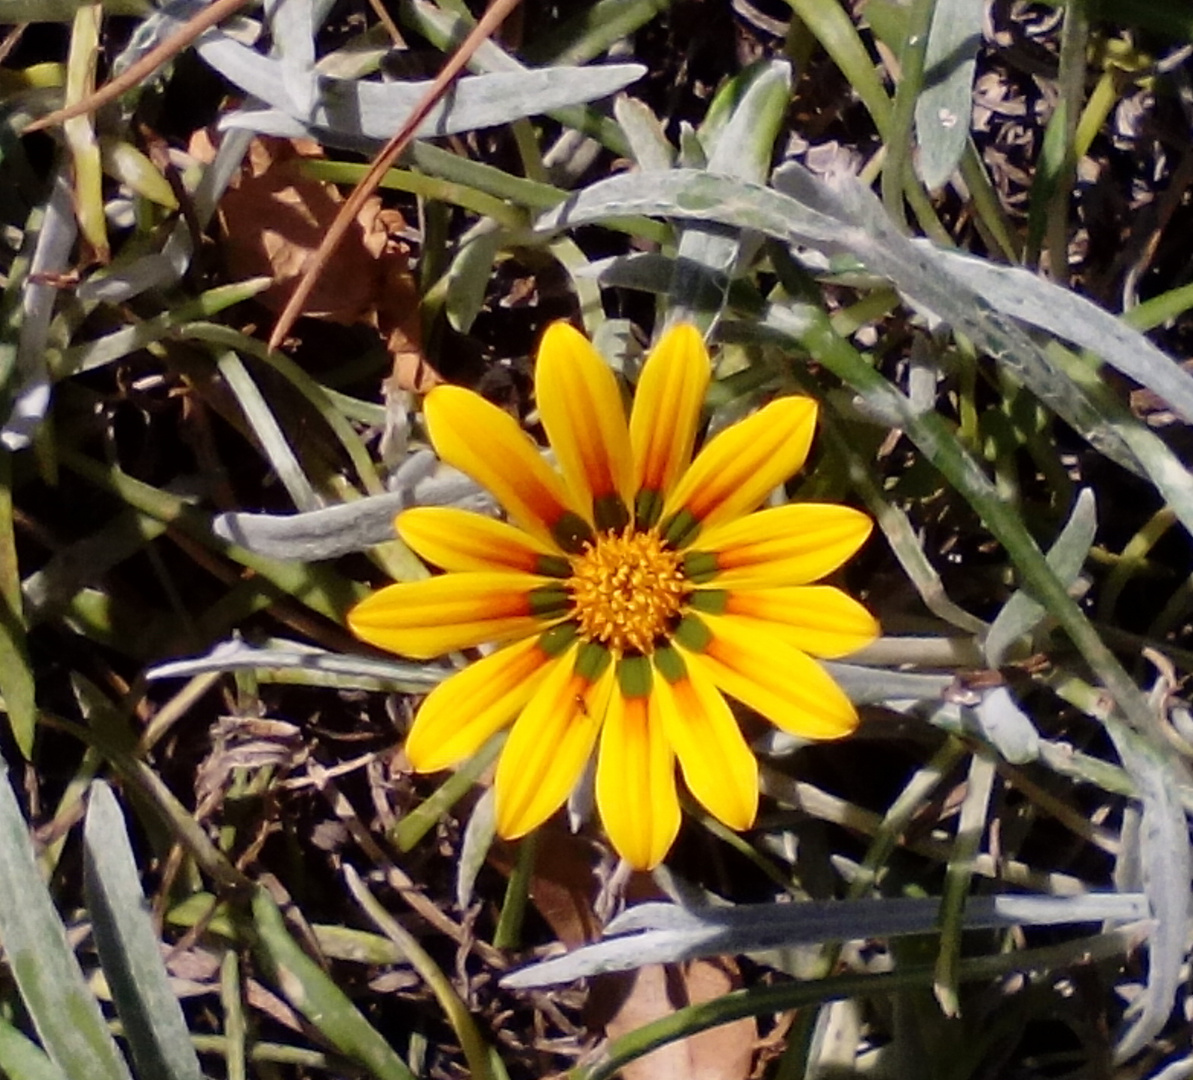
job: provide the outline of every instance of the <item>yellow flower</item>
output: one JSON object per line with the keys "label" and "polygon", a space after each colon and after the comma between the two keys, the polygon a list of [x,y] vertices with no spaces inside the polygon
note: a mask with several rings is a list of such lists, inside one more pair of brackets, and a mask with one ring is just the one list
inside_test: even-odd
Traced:
{"label": "yellow flower", "polygon": [[499,835],[519,838],[544,821],[564,802],[597,747],[596,802],[615,849],[634,867],[651,868],[665,856],[680,826],[675,763],[694,798],[734,830],[752,825],[758,798],[757,765],[722,693],[754,709],[783,730],[807,739],[833,739],[850,733],[858,723],[854,706],[813,657],[838,658],[873,641],[878,624],[861,605],[836,588],[810,584],[837,568],[861,546],[872,528],[868,516],[843,506],[808,503],[756,510],[771,491],[805,464],[818,408],[808,397],[783,397],[717,435],[691,460],[711,363],[696,329],[679,325],[664,336],[643,367],[628,425],[617,378],[584,337],[559,322],[545,333],[536,364],[536,402],[560,469],[553,469],[513,418],[469,390],[435,387],[425,399],[426,425],[439,458],[465,472],[497,497],[512,525],[451,508],[413,508],[398,515],[397,530],[411,548],[447,573],[426,581],[391,585],[362,601],[347,617],[356,636],[392,652],[423,659],[489,642],[504,646],[443,682],[426,697],[408,737],[407,755],[418,771],[437,771],[468,758],[492,735],[514,721],[496,772],[496,816]]}

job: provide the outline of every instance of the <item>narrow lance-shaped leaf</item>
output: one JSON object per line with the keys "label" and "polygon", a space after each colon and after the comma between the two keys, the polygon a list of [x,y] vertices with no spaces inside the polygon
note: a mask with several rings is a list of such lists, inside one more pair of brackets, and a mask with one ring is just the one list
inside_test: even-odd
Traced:
{"label": "narrow lance-shaped leaf", "polygon": [[261,969],[297,1011],[307,1018],[336,1050],[363,1068],[377,1080],[413,1080],[413,1074],[379,1032],[369,1023],[327,973],[304,952],[287,930],[280,910],[268,892],[259,887],[253,894],[251,932],[254,954]]}
{"label": "narrow lance-shaped leaf", "polygon": [[11,455],[0,448],[0,691],[10,727],[19,750],[27,760],[32,755],[36,721],[35,685],[26,648],[26,631],[21,587],[13,527],[13,508],[11,484]]}
{"label": "narrow lance-shaped leaf", "polygon": [[[294,103],[280,60],[267,57],[220,32],[209,32],[196,48],[205,61],[248,94],[263,101],[270,109],[234,112],[222,121],[223,127],[245,127],[265,133],[288,136],[317,134],[326,144],[351,146],[387,141],[420,102],[430,83],[425,81],[385,83],[335,79],[310,72],[312,108],[302,111]],[[554,68],[462,77],[455,83],[451,94],[436,107],[420,127],[415,137],[428,138],[493,126],[611,95],[644,75],[646,68],[636,64],[615,64],[578,68]]]}
{"label": "narrow lance-shaped leaf", "polygon": [[[1072,513],[1046,558],[1062,584],[1069,588],[1075,581],[1087,557],[1097,529],[1095,498],[1091,489],[1087,488],[1080,492]],[[1045,607],[1022,588],[1014,593],[1000,611],[991,626],[984,645],[987,662],[992,669],[1001,666],[1009,649],[1017,639],[1031,631],[1046,615]]]}
{"label": "narrow lance-shaped leaf", "polygon": [[934,190],[944,185],[958,167],[966,145],[971,122],[973,83],[977,52],[982,40],[982,3],[978,0],[936,0],[925,56],[924,84],[915,106],[916,135],[919,151],[916,163],[917,172],[927,188]]}
{"label": "narrow lance-shaped leaf", "polygon": [[1181,972],[1186,952],[1191,901],[1189,884],[1193,871],[1193,856],[1186,814],[1175,781],[1188,785],[1191,779],[1184,762],[1158,760],[1118,740],[1116,746],[1135,784],[1142,806],[1139,834],[1139,862],[1143,886],[1157,923],[1148,941],[1148,970],[1144,992],[1115,1045],[1115,1061],[1123,1062],[1147,1047],[1166,1025],[1181,984]]}
{"label": "narrow lance-shaped leaf", "polygon": [[0,1073],[5,1075],[11,1080],[69,1080],[39,1046],[4,1019],[0,1017]]}
{"label": "narrow lance-shaped leaf", "polygon": [[[766,177],[791,91],[791,67],[786,61],[774,61],[749,68],[732,80],[718,93],[699,135],[708,159],[708,171],[761,183]],[[761,238],[749,232],[729,234],[717,227],[694,222],[683,226],[671,289],[673,301],[668,317],[669,325],[691,320],[706,331],[723,302],[723,295],[709,282],[709,275],[730,274],[737,263],[755,251]]]}
{"label": "narrow lance-shaped leaf", "polygon": [[0,936],[23,1003],[49,1056],[69,1077],[91,1080],[130,1080],[130,1073],[110,1034],[96,998],[88,986],[47,889],[40,876],[25,823],[8,779],[7,768],[0,758]]}
{"label": "narrow lance-shaped leaf", "polygon": [[122,815],[110,788],[102,781],[92,782],[84,833],[84,882],[88,909],[100,959],[140,1075],[165,1080],[202,1080],[202,1074],[178,1000],[172,991],[163,961],[158,936],[154,931]]}
{"label": "narrow lance-shaped leaf", "polygon": [[[667,963],[720,954],[754,953],[804,944],[917,934],[934,931],[939,915],[939,901],[932,898],[897,898],[736,906],[696,909],[661,903],[645,904],[630,908],[606,927],[606,938],[568,954],[520,969],[502,978],[502,986],[523,988],[553,985],[604,972],[632,969],[650,963]],[[965,909],[964,925],[969,928],[1021,925],[1058,925],[1107,919],[1130,920],[1147,918],[1151,911],[1143,894],[1103,894],[1062,897],[1001,895],[971,897]]]}

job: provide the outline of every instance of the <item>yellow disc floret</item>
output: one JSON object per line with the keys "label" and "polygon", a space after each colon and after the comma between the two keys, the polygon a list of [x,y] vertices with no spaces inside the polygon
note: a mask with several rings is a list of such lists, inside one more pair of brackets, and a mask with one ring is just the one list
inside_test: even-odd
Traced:
{"label": "yellow disc floret", "polygon": [[619,532],[602,532],[593,543],[586,544],[583,553],[571,559],[572,575],[567,583],[582,637],[599,643],[622,655],[628,652],[651,653],[656,640],[670,629],[692,586],[683,573],[681,555],[664,544],[655,528],[642,532],[629,525]]}

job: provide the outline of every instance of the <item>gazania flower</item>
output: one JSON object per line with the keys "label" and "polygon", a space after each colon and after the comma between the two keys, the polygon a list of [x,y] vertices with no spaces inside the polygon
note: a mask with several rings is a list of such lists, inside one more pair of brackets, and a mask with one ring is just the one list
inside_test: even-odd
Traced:
{"label": "gazania flower", "polygon": [[367,642],[409,657],[428,658],[488,642],[503,646],[435,687],[420,707],[405,748],[418,771],[442,770],[472,756],[491,735],[513,722],[495,775],[497,832],[508,839],[525,835],[560,808],[596,750],[596,800],[605,829],[618,852],[634,867],[651,868],[665,856],[680,826],[676,762],[689,791],[710,813],[735,830],[752,825],[758,800],[757,766],[723,693],[758,712],[784,731],[806,739],[834,739],[856,728],[856,709],[813,657],[838,658],[873,641],[878,624],[861,605],[836,588],[811,584],[840,566],[867,538],[872,522],[861,512],[829,504],[795,504],[758,510],[767,495],[805,464],[818,408],[808,397],[783,397],[717,435],[691,460],[711,365],[698,331],[681,325],[665,334],[642,368],[628,424],[617,378],[584,337],[561,322],[546,331],[536,362],[536,403],[560,468],[555,471],[512,417],[465,388],[439,386],[425,398],[425,422],[438,455],[488,489],[507,512],[510,524],[452,508],[413,508],[398,515],[397,532],[422,558],[447,572],[430,580],[391,585],[362,601],[347,617],[353,632]]}

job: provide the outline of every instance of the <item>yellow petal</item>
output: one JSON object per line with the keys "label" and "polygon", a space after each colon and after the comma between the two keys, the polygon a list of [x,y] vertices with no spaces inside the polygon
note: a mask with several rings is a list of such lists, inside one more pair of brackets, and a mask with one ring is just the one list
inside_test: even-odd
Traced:
{"label": "yellow petal", "polygon": [[719,433],[699,453],[666,502],[664,520],[683,510],[706,529],[754,510],[772,490],[800,469],[806,460],[814,433],[817,403],[807,397],[787,397],[772,402],[758,412]]}
{"label": "yellow petal", "polygon": [[688,790],[714,816],[731,828],[742,831],[754,823],[758,800],[758,765],[721,693],[698,665],[689,663],[686,676],[673,684],[658,674],[654,681],[654,695],[671,745],[677,755]]}
{"label": "yellow petal", "polygon": [[400,536],[421,558],[447,571],[496,570],[514,570],[529,573],[544,573],[553,560],[564,560],[555,549],[537,540],[519,528],[475,513],[452,508],[418,507],[401,512],[397,517],[396,528]]}
{"label": "yellow petal", "polygon": [[727,599],[726,615],[732,618],[742,617],[757,630],[756,621],[762,621],[762,631],[775,633],[792,646],[815,657],[834,659],[856,651],[873,642],[881,632],[877,621],[866,608],[841,590],[828,586],[793,586],[776,588],[731,590]]}
{"label": "yellow petal", "polygon": [[626,697],[618,686],[614,688],[602,730],[596,777],[596,798],[602,822],[615,850],[635,869],[650,870],[663,859],[678,833],[681,818],[675,780],[675,758],[651,697]]}
{"label": "yellow petal", "polygon": [[464,668],[431,691],[418,711],[405,745],[406,755],[417,772],[431,772],[452,766],[472,756],[491,736],[509,723],[529,699],[548,671],[551,659],[534,637],[502,649]]}
{"label": "yellow petal", "polygon": [[872,531],[873,522],[866,514],[854,509],[833,504],[798,503],[762,510],[700,532],[693,548],[713,553],[719,572],[715,578],[716,586],[730,588],[743,585],[801,585],[816,581],[838,568],[860,548]]}
{"label": "yellow petal", "polygon": [[684,653],[689,665],[699,667],[723,691],[758,712],[782,730],[805,739],[834,739],[850,734],[859,722],[855,708],[840,688],[817,662],[759,624],[757,629],[743,626],[743,620],[711,615],[703,618],[713,636],[703,653]]}
{"label": "yellow petal", "polygon": [[508,840],[522,836],[546,820],[567,799],[591,755],[606,710],[613,679],[612,664],[595,683],[574,671],[575,648],[564,654],[540,684],[514,724],[499,761],[495,779],[495,805],[497,833]]}
{"label": "yellow petal", "polygon": [[552,530],[571,508],[562,479],[544,460],[538,448],[512,416],[472,392],[459,387],[443,385],[433,389],[424,400],[424,415],[434,449],[442,460],[459,469],[489,491],[513,519],[542,541],[552,542]]}
{"label": "yellow petal", "polygon": [[533,634],[542,629],[541,618],[532,612],[530,591],[552,583],[552,579],[511,572],[453,573],[423,581],[390,585],[364,599],[349,612],[346,620],[353,633],[364,641],[394,653],[424,659],[487,642],[502,642]]}
{"label": "yellow petal", "polygon": [[629,437],[620,390],[614,373],[585,337],[565,322],[557,322],[548,327],[538,350],[535,374],[536,398],[542,422],[574,502],[591,523],[595,501],[615,496],[624,504],[632,497]]}
{"label": "yellow petal", "polygon": [[630,421],[630,438],[633,454],[636,488],[665,497],[690,461],[700,419],[701,409],[711,376],[710,360],[699,331],[691,325],[680,324],[667,331],[647,358],[638,381]]}

